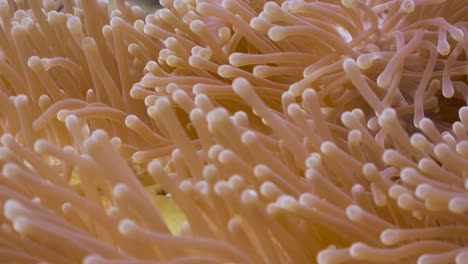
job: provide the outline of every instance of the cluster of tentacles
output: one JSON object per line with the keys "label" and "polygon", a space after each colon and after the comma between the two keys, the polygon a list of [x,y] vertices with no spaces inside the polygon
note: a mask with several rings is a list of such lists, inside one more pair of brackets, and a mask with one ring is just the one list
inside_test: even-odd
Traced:
{"label": "cluster of tentacles", "polygon": [[0,0],[0,183],[0,263],[82,263],[86,264],[151,263],[416,263],[468,263],[468,21],[467,0],[325,0],[321,1],[205,0],[160,0],[163,8],[145,17],[143,9],[116,0],[118,9],[109,12],[106,0]]}

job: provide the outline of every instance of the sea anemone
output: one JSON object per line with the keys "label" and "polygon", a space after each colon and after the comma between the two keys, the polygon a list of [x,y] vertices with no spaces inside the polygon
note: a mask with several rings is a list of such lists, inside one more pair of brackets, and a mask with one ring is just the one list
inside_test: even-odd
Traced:
{"label": "sea anemone", "polygon": [[195,263],[420,263],[468,263],[468,8],[466,0],[325,0],[321,1],[205,0],[160,0],[162,8],[146,16],[141,8],[116,0],[117,9],[110,11],[107,0],[0,0],[0,213],[0,263],[73,263],[94,264]]}

